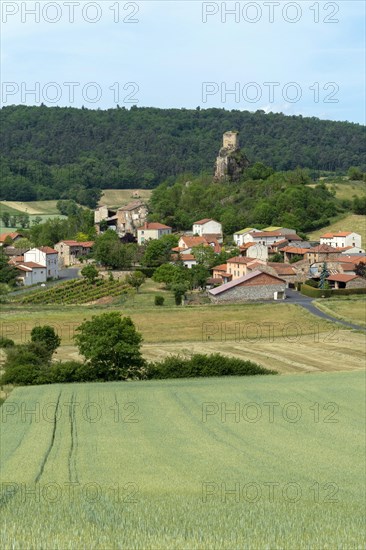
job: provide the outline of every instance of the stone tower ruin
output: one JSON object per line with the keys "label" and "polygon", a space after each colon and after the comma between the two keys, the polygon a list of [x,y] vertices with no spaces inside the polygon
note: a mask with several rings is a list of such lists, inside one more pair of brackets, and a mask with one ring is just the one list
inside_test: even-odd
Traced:
{"label": "stone tower ruin", "polygon": [[245,168],[249,167],[249,162],[243,151],[240,152],[238,131],[228,131],[223,134],[223,145],[216,160],[214,181],[235,181],[239,180],[241,175]]}

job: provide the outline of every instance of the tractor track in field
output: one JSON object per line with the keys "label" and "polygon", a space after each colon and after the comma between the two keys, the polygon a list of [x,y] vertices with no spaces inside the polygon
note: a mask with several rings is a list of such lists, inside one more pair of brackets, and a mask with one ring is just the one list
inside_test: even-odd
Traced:
{"label": "tractor track in field", "polygon": [[78,478],[76,466],[77,437],[77,428],[75,416],[75,409],[74,405],[75,401],[75,393],[73,393],[71,397],[70,407],[69,411],[70,429],[70,446],[68,458],[69,482],[78,482]]}
{"label": "tractor track in field", "polygon": [[51,452],[54,444],[56,431],[57,427],[57,415],[59,407],[60,397],[61,399],[62,390],[61,390],[58,396],[55,409],[53,428],[50,443],[41,465],[40,470],[35,479],[35,483],[38,483],[40,479],[43,474],[46,463]]}

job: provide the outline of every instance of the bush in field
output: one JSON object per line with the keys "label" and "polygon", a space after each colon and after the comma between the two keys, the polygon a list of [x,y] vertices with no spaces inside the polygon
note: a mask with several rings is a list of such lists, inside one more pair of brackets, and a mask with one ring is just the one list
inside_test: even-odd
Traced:
{"label": "bush in field", "polygon": [[62,339],[58,336],[53,327],[46,325],[42,326],[37,326],[32,329],[31,334],[31,341],[38,343],[44,347],[48,351],[50,360],[56,350],[60,345]]}
{"label": "bush in field", "polygon": [[181,283],[176,283],[172,285],[171,289],[173,292],[175,300],[175,304],[179,307],[182,303],[182,300],[184,297],[187,291],[188,286],[187,283],[183,282]]}
{"label": "bush in field", "polygon": [[14,346],[15,345],[14,341],[5,337],[0,336],[0,348],[9,348]]}
{"label": "bush in field", "polygon": [[140,271],[134,271],[126,277],[126,282],[138,291],[141,285],[145,282],[146,278],[144,274]]}
{"label": "bush in field", "polygon": [[38,378],[41,377],[42,372],[48,369],[50,357],[49,352],[43,345],[38,342],[29,342],[29,343],[8,348],[7,353],[7,359],[4,365],[5,371],[0,380],[1,384],[33,385],[38,383]]}
{"label": "bush in field", "polygon": [[129,378],[139,378],[145,363],[140,351],[142,336],[137,332],[134,324],[129,317],[123,317],[117,312],[111,312],[92,317],[91,321],[86,321],[76,329],[78,333],[74,338],[79,348],[79,352],[85,357],[86,363],[92,371],[94,379],[103,380],[125,380]]}
{"label": "bush in field", "polygon": [[94,283],[97,278],[98,278],[99,274],[99,273],[95,266],[91,265],[87,265],[82,268],[81,273],[82,276],[91,283]]}
{"label": "bush in field", "polygon": [[154,302],[156,306],[163,306],[164,304],[165,299],[164,297],[160,295],[156,295],[154,298]]}
{"label": "bush in field", "polygon": [[187,359],[180,356],[170,356],[160,362],[154,363],[149,363],[147,371],[147,379],[153,379],[181,378],[196,377],[225,376],[237,376],[267,374],[277,374],[276,371],[266,369],[253,362],[224,356],[217,353],[212,355],[196,354]]}

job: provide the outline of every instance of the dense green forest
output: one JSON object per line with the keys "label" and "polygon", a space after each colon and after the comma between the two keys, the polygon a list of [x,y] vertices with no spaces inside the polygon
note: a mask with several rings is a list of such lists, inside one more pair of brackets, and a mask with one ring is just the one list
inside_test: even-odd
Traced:
{"label": "dense green forest", "polygon": [[347,122],[337,122],[271,113],[216,109],[203,110],[142,108],[97,110],[51,107],[41,106],[37,107],[17,106],[3,107],[0,111],[0,166],[2,194],[1,199],[16,200],[74,199],[81,204],[94,206],[99,196],[99,188],[152,188],[167,180],[172,184],[178,175],[184,174],[189,178],[204,173],[212,174],[215,160],[225,131],[234,129],[240,132],[241,145],[251,162],[262,162],[276,170],[291,170],[297,167],[305,167],[315,171],[336,171],[345,173],[350,166],[358,166],[365,172],[366,166],[362,151],[364,128],[360,125]]}
{"label": "dense green forest", "polygon": [[213,183],[209,178],[200,177],[187,183],[183,177],[179,177],[174,185],[163,183],[154,190],[150,202],[150,220],[163,222],[179,230],[191,227],[195,220],[209,216],[222,222],[225,234],[229,234],[248,226],[260,228],[273,224],[293,228],[302,233],[327,225],[333,216],[352,209],[358,213],[366,213],[365,200],[347,200],[339,201],[323,182],[313,187],[306,185],[311,181],[307,171],[302,169],[285,172],[276,172],[257,162],[254,166],[246,170],[240,182],[228,184]]}

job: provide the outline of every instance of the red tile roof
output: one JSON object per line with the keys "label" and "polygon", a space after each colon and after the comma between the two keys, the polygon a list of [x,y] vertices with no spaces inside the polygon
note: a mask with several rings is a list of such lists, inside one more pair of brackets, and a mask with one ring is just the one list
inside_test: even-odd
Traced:
{"label": "red tile roof", "polygon": [[352,232],[343,232],[342,231],[335,233],[329,232],[321,236],[320,238],[326,238],[341,237],[345,237],[352,234]]}
{"label": "red tile roof", "polygon": [[0,243],[6,242],[5,241],[8,236],[9,237],[13,240],[17,237],[22,237],[22,235],[20,233],[16,232],[12,232],[8,233],[2,233],[0,236]]}
{"label": "red tile roof", "polygon": [[168,229],[172,229],[172,227],[156,222],[149,222],[151,223],[146,222],[145,224],[137,229],[137,231],[145,230],[149,230]]}
{"label": "red tile roof", "polygon": [[256,259],[252,258],[244,257],[240,256],[236,256],[227,260],[227,263],[246,264],[252,263],[256,262]]}
{"label": "red tile roof", "polygon": [[[327,280],[331,281],[342,282],[348,282],[356,278],[358,278],[357,275],[341,274],[335,274],[328,277],[327,276]],[[365,287],[366,285],[366,280],[365,282]]]}
{"label": "red tile roof", "polygon": [[193,226],[194,225],[202,225],[210,221],[214,221],[214,220],[210,218],[207,218],[194,222]]}
{"label": "red tile roof", "polygon": [[307,249],[307,253],[314,253],[318,252],[329,253],[335,253],[339,252],[339,249],[331,246],[329,245],[321,244],[323,245],[319,245],[310,249]]}
{"label": "red tile roof", "polygon": [[[232,288],[246,282],[259,276],[260,275],[264,275],[263,271],[255,271],[244,276],[240,277],[222,285],[217,288],[210,290],[209,293],[215,296]],[[276,276],[266,273],[264,273],[268,276],[278,280],[285,283],[285,281]],[[258,282],[258,286],[263,283]]]}
{"label": "red tile roof", "polygon": [[42,247],[37,247],[37,249],[41,251],[47,255],[48,254],[58,254],[58,251],[50,247],[46,246]]}
{"label": "red tile roof", "polygon": [[295,275],[296,271],[291,265],[283,263],[273,262],[268,262],[268,266],[273,268],[279,276],[280,275]]}
{"label": "red tile roof", "polygon": [[189,236],[183,235],[181,238],[185,244],[187,248],[189,248],[200,245],[201,244],[207,245],[207,241],[204,237],[196,236]]}
{"label": "red tile roof", "polygon": [[35,262],[21,262],[21,264],[20,265],[34,269],[33,268],[39,269],[38,268],[46,269],[45,268],[45,266],[43,266]]}
{"label": "red tile roof", "polygon": [[312,250],[312,249],[289,246],[285,246],[287,247],[282,248],[282,251],[287,253],[291,253],[301,255],[303,255],[307,253]]}
{"label": "red tile roof", "polygon": [[222,265],[214,266],[212,269],[212,270],[217,271],[222,271],[226,272],[227,270],[227,264],[220,264]]}

